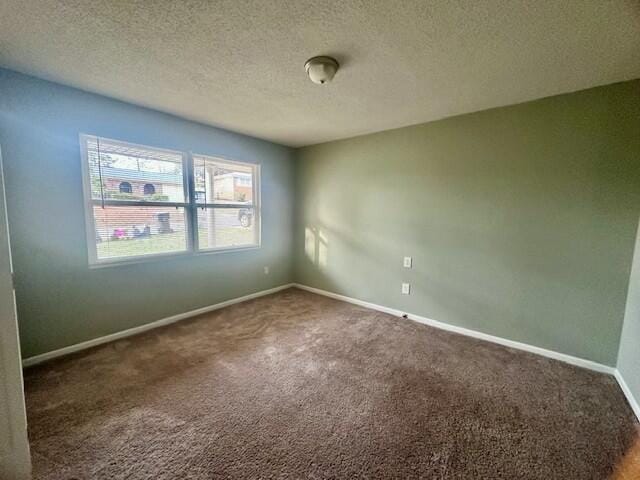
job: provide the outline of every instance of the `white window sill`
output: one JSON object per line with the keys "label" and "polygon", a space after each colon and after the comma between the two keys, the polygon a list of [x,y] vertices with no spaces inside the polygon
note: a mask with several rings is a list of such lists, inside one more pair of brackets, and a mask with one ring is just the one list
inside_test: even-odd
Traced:
{"label": "white window sill", "polygon": [[99,260],[95,262],[89,263],[89,269],[95,269],[122,266],[166,260],[193,257],[205,255],[248,251],[261,249],[261,244],[255,245],[246,245],[234,247],[222,247],[198,250],[199,251],[189,251],[171,252],[131,257]]}

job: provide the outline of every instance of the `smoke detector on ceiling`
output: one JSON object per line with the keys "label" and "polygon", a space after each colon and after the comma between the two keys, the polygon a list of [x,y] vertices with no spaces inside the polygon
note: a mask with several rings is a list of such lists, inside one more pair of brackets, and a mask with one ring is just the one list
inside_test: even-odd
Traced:
{"label": "smoke detector on ceiling", "polygon": [[326,56],[317,56],[308,60],[305,64],[305,69],[311,81],[317,84],[324,84],[330,82],[335,75],[339,67],[338,63],[334,58]]}

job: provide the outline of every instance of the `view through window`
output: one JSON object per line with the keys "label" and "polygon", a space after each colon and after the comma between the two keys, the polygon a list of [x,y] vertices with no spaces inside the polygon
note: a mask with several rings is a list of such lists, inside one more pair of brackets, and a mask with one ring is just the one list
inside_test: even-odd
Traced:
{"label": "view through window", "polygon": [[198,244],[201,249],[208,249],[256,243],[256,206],[254,202],[254,166],[232,162],[225,162],[215,158],[202,156],[193,156],[195,195],[198,208],[197,222],[198,226]]}
{"label": "view through window", "polygon": [[259,245],[258,165],[252,164],[137,145],[92,136],[82,135],[85,170],[85,189],[90,260],[93,263],[107,263],[157,255],[186,253],[192,251],[212,251],[255,246]]}

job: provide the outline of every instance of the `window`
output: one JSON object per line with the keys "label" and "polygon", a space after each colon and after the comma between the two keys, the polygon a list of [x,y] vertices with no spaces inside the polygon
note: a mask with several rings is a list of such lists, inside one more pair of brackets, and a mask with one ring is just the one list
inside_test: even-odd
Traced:
{"label": "window", "polygon": [[260,246],[259,169],[257,165],[137,145],[82,134],[83,163],[89,255],[91,264],[120,263],[154,256],[255,247]]}
{"label": "window", "polygon": [[[201,195],[196,195],[198,235],[197,242],[200,250],[234,247],[245,245],[257,245],[259,241],[259,230],[255,165],[239,163],[196,154],[193,158],[194,172],[194,188]],[[237,178],[242,178],[244,183],[237,182]]]}
{"label": "window", "polygon": [[121,182],[119,186],[119,192],[122,193],[131,194],[132,192],[132,187],[130,183],[128,182]]}

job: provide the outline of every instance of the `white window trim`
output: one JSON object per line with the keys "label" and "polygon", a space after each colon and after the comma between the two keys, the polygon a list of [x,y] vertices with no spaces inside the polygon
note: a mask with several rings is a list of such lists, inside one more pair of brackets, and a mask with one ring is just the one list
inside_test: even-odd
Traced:
{"label": "white window trim", "polygon": [[[84,202],[85,225],[89,267],[97,268],[151,262],[164,259],[256,250],[261,248],[262,233],[261,208],[261,167],[259,163],[241,161],[221,155],[196,154],[112,139],[96,135],[81,133],[80,137],[82,182]],[[184,193],[185,202],[157,202],[117,200],[110,199],[99,201],[105,205],[136,206],[163,206],[184,208],[185,220],[186,249],[180,251],[101,259],[98,258],[95,234],[95,221],[93,210],[96,201],[92,197],[90,170],[88,162],[87,139],[95,137],[128,146],[168,152],[182,156]],[[249,207],[254,209],[254,214],[256,243],[224,247],[198,248],[197,208],[220,208],[221,204],[211,203],[197,203],[194,195],[193,156],[202,157],[224,163],[235,164],[253,168],[253,196],[255,200]],[[222,204],[224,208],[247,208],[247,204]]]}
{"label": "white window trim", "polygon": [[[196,202],[195,195],[190,195],[193,216],[197,217],[197,209],[202,208],[251,208],[254,210],[255,231],[256,243],[227,247],[218,247],[200,248],[199,243],[199,235],[193,234],[194,247],[194,251],[201,253],[218,253],[233,250],[241,250],[257,248],[261,247],[261,238],[262,234],[261,227],[262,223],[261,218],[260,164],[255,164],[233,160],[223,156],[215,155],[216,156],[209,155],[190,153],[188,161],[190,177],[192,177],[194,169],[193,161],[193,157],[199,157],[228,164],[233,164],[245,167],[250,166],[253,168],[252,179],[253,177],[252,193],[254,200],[251,205],[239,203],[200,203]],[[190,178],[189,190],[194,193],[193,178]],[[197,219],[194,219],[190,224],[197,227]]]}

